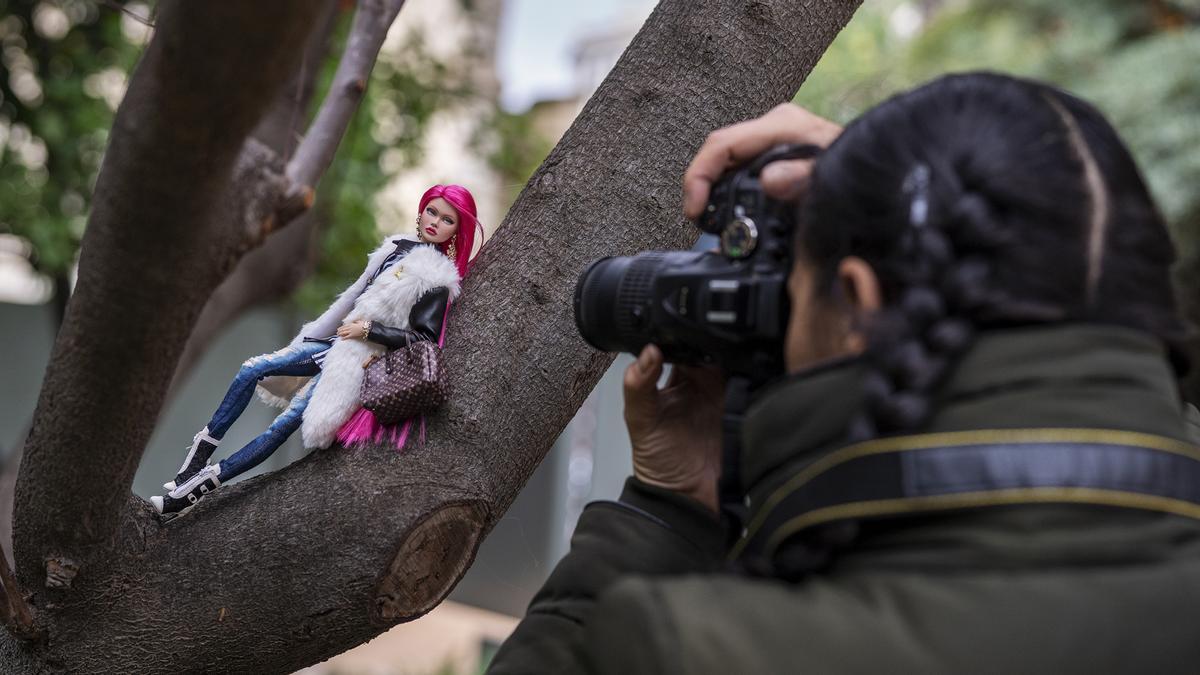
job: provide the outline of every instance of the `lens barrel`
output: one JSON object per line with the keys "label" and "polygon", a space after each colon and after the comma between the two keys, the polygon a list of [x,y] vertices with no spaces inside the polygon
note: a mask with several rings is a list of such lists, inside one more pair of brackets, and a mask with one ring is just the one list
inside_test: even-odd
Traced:
{"label": "lens barrel", "polygon": [[592,346],[605,351],[624,351],[637,354],[647,343],[660,341],[662,326],[656,325],[654,313],[655,307],[655,285],[659,275],[669,269],[694,260],[698,253],[677,252],[646,252],[630,257],[611,257],[596,261],[584,273],[577,284],[574,302],[576,322],[581,334]]}
{"label": "lens barrel", "polygon": [[632,259],[628,257],[605,257],[593,262],[581,276],[576,284],[573,303],[576,325],[581,335],[587,342],[598,350],[616,352],[625,350],[614,329],[614,319],[620,282]]}

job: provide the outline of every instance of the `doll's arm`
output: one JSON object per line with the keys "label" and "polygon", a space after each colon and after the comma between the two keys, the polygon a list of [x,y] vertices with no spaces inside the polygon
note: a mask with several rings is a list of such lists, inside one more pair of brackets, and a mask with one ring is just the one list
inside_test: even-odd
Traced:
{"label": "doll's arm", "polygon": [[438,288],[424,294],[414,305],[409,316],[409,330],[396,328],[372,322],[367,340],[386,346],[390,349],[400,348],[411,342],[424,341],[438,341],[449,300],[449,290],[445,288]]}

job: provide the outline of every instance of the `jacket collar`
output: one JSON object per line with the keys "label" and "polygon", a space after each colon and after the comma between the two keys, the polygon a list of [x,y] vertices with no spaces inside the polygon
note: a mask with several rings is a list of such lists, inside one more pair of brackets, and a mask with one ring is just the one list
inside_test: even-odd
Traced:
{"label": "jacket collar", "polygon": [[[1163,345],[1149,334],[1114,326],[1073,324],[1056,326],[1013,329],[983,333],[936,394],[936,412],[921,432],[956,431],[985,428],[1100,428],[1137,431],[1188,441],[1182,402]],[[785,476],[845,444],[846,429],[863,404],[862,383],[868,368],[860,358],[828,363],[785,378],[758,395],[745,415],[743,430],[742,486],[755,500]]]}

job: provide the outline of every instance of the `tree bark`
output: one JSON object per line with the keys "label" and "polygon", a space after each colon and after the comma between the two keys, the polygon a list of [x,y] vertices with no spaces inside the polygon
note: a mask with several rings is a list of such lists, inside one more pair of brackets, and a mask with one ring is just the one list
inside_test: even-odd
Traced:
{"label": "tree bark", "polygon": [[[17,510],[18,573],[35,591],[35,608],[50,639],[21,653],[0,637],[0,654],[36,655],[36,662],[77,672],[290,672],[369,639],[393,624],[422,615],[441,601],[470,564],[480,540],[499,518],[613,358],[590,349],[576,334],[570,300],[576,278],[597,257],[688,246],[697,232],[680,217],[680,177],[707,131],[763,112],[792,95],[858,4],[854,2],[662,0],[617,65],[525,189],[483,253],[451,315],[446,354],[454,396],[429,422],[428,442],[399,454],[388,449],[318,451],[280,471],[220,489],[183,518],[161,526],[145,503],[128,494],[132,465],[142,450],[185,331],[174,328],[153,338],[113,330],[121,306],[139,318],[164,309],[185,328],[196,317],[185,308],[216,286],[199,272],[195,252],[213,247],[208,238],[188,233],[204,222],[189,209],[187,226],[147,217],[147,206],[102,179],[93,221],[118,223],[117,206],[147,230],[170,227],[171,260],[127,236],[121,266],[112,265],[110,245],[90,227],[77,295],[59,340],[22,471]],[[83,561],[69,591],[42,588],[44,560],[67,550]],[[102,490],[80,497],[55,489],[50,501],[31,494],[52,479],[78,488],[113,461],[122,469],[101,471]],[[110,155],[123,143],[119,167],[156,158],[153,144],[134,145],[119,124]],[[220,186],[202,183],[183,205],[201,214],[221,197]],[[170,34],[168,20],[182,5],[168,5],[159,21],[158,34]],[[168,155],[186,160],[190,144],[181,139]],[[256,15],[259,3],[237,3],[237,11]],[[131,381],[126,364],[149,361],[136,369],[142,379]],[[169,186],[132,171],[162,192]],[[88,356],[63,357],[64,344]],[[166,288],[143,288],[147,275]],[[152,47],[143,68],[161,57]],[[171,279],[186,269],[187,284]],[[93,553],[106,534],[111,544]],[[107,427],[112,435],[88,437]],[[111,508],[116,494],[125,508]]]}

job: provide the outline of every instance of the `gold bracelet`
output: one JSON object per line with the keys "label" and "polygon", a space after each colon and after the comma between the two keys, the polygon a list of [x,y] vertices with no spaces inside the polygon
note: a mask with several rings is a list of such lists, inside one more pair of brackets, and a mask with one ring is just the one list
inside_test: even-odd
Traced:
{"label": "gold bracelet", "polygon": [[368,320],[363,325],[363,332],[362,339],[366,340],[368,336],[372,326],[373,321]]}

